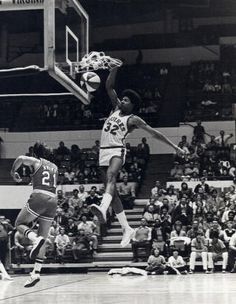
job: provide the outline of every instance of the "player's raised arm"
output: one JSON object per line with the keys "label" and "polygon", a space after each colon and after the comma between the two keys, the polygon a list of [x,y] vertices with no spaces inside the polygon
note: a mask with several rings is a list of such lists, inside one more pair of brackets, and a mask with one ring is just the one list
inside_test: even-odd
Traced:
{"label": "player's raised arm", "polygon": [[115,86],[115,82],[118,69],[118,67],[116,67],[111,70],[106,82],[106,89],[109,97],[112,103],[113,109],[114,109],[119,105],[120,101],[114,88]]}
{"label": "player's raised arm", "polygon": [[168,138],[165,135],[158,131],[153,128],[149,125],[143,120],[139,117],[138,116],[134,116],[130,118],[129,123],[130,125],[144,130],[150,134],[150,135],[158,140],[159,140],[170,146],[181,153],[185,154],[185,152],[175,144]]}
{"label": "player's raised arm", "polygon": [[11,170],[11,174],[13,178],[16,182],[21,182],[22,180],[20,176],[17,172],[21,165],[30,166],[28,167],[33,167],[35,170],[40,164],[40,160],[36,158],[32,157],[25,156],[21,155],[23,156],[19,156],[14,162]]}

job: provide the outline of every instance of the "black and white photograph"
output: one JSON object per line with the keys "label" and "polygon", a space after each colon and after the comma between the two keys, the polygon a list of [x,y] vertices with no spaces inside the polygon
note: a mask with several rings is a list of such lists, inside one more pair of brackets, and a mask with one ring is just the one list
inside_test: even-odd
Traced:
{"label": "black and white photograph", "polygon": [[0,304],[46,303],[51,304],[154,304],[212,304],[233,303],[236,296],[236,0],[0,0]]}

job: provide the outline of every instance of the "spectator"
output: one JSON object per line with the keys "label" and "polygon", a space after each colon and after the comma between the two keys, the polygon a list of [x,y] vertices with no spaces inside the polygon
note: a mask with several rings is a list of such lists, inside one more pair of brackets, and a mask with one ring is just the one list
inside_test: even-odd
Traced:
{"label": "spectator", "polygon": [[100,142],[101,141],[97,140],[96,139],[95,144],[92,148],[92,151],[96,154],[98,155],[99,154],[100,146]]}
{"label": "spectator", "polygon": [[28,257],[30,251],[32,250],[33,244],[29,239],[25,237],[17,231],[16,232],[14,236],[14,240],[15,254],[16,262],[18,265],[22,264],[23,261],[25,257]]}
{"label": "spectator", "polygon": [[215,138],[215,140],[221,148],[222,147],[228,146],[228,143],[229,139],[233,137],[233,134],[232,133],[227,135],[225,133],[223,130],[220,131],[220,135]]}
{"label": "spectator", "polygon": [[208,194],[210,192],[210,188],[208,184],[206,183],[206,179],[203,177],[200,179],[201,183],[197,184],[194,190],[195,193],[199,193],[199,188],[202,188],[205,194],[206,193]]}
{"label": "spectator", "polygon": [[70,167],[69,167],[64,174],[64,183],[67,184],[74,184],[75,178],[75,174],[74,170]]}
{"label": "spectator", "polygon": [[118,192],[122,203],[125,209],[132,209],[133,207],[134,201],[136,196],[135,191],[135,189],[133,185],[128,183],[128,179],[125,175],[123,178],[123,182],[119,185]]}
{"label": "spectator", "polygon": [[78,231],[77,225],[76,225],[74,220],[71,218],[68,219],[68,224],[65,228],[65,233],[70,237],[75,237],[77,235]]}
{"label": "spectator", "polygon": [[163,274],[166,269],[166,262],[164,256],[160,255],[160,252],[158,248],[156,248],[152,250],[152,254],[149,256],[148,261],[147,260],[148,265],[145,270],[146,270],[148,274]]}
{"label": "spectator", "polygon": [[218,144],[215,139],[215,136],[211,135],[210,140],[207,144],[206,147],[208,149],[213,150],[217,148]]}
{"label": "spectator", "polygon": [[89,194],[85,191],[85,187],[83,185],[79,185],[79,191],[78,196],[80,200],[80,201],[82,205],[85,201],[88,195]]}
{"label": "spectator", "polygon": [[196,238],[193,239],[191,243],[190,265],[190,269],[189,273],[191,274],[194,272],[195,268],[195,264],[196,258],[201,258],[203,263],[203,268],[206,273],[208,273],[207,266],[207,254],[208,250],[207,246],[207,242],[203,235],[201,231],[198,231]]}
{"label": "spectator", "polygon": [[83,203],[78,195],[79,193],[78,189],[73,189],[72,197],[70,197],[68,201],[69,207],[69,208],[73,208],[75,210],[80,210],[83,204]]}
{"label": "spectator", "polygon": [[64,194],[62,190],[58,190],[57,193],[57,202],[58,208],[59,206],[62,210],[63,208],[63,211],[67,212],[67,211],[69,207],[68,199],[64,196]]}
{"label": "spectator", "polygon": [[191,224],[192,223],[193,215],[193,208],[189,206],[188,200],[184,197],[183,196],[180,200],[179,205],[174,209],[173,213],[173,217],[172,219],[173,223],[177,221],[179,221],[184,225],[182,226],[187,226]]}
{"label": "spectator", "polygon": [[197,234],[199,230],[199,224],[198,220],[194,220],[192,224],[192,227],[189,231],[188,229],[187,236],[187,237],[191,239],[191,240],[197,237]]}
{"label": "spectator", "polygon": [[78,145],[74,144],[71,147],[70,153],[71,157],[71,162],[74,166],[80,159],[80,149]]}
{"label": "spectator", "polygon": [[57,258],[61,264],[62,262],[63,264],[64,260],[65,252],[68,247],[70,244],[70,240],[68,236],[68,235],[65,234],[65,228],[63,228],[61,227],[59,231],[59,235],[56,236],[55,240],[56,248]]}
{"label": "spectator", "polygon": [[231,213],[231,217],[233,213],[233,219],[235,218],[236,214],[235,207],[235,203],[231,203],[228,210],[225,210],[222,216],[221,221],[223,224],[229,221],[230,220],[229,216]]}
{"label": "spectator", "polygon": [[93,215],[91,211],[89,205],[88,207],[87,203],[84,203],[80,211],[80,214],[79,214],[82,219],[82,217],[84,214],[89,221],[93,219]]}
{"label": "spectator", "polygon": [[182,180],[183,173],[183,169],[181,165],[180,166],[179,162],[175,161],[174,163],[174,167],[171,169],[170,173],[170,177],[176,180]]}
{"label": "spectator", "polygon": [[70,151],[65,145],[63,141],[61,141],[59,142],[59,146],[56,150],[56,154],[58,159],[62,160],[65,155],[70,155]]}
{"label": "spectator", "polygon": [[58,207],[56,211],[56,215],[54,219],[59,226],[63,226],[64,227],[68,225],[68,218],[66,216],[64,211],[59,207]]}
{"label": "spectator", "polygon": [[146,163],[149,159],[150,151],[149,145],[147,143],[147,139],[144,137],[143,137],[140,144],[138,144],[137,149],[137,151],[138,157],[144,159]]}
{"label": "spectator", "polygon": [[56,236],[60,234],[59,233],[60,227],[58,223],[54,220],[51,225],[50,229],[49,230],[48,237],[52,244],[56,243],[55,242]]}
{"label": "spectator", "polygon": [[219,238],[219,236],[218,232],[214,232],[212,235],[212,239],[210,240],[209,247],[208,258],[210,271],[212,272],[214,268],[214,262],[216,262],[219,258],[223,258],[222,271],[224,274],[226,271],[226,269],[228,261],[228,253],[224,244]]}
{"label": "spectator", "polygon": [[231,238],[235,232],[236,231],[233,227],[233,223],[232,221],[228,221],[227,224],[227,228],[223,230],[223,237],[224,243],[225,243],[227,248],[229,248],[229,245]]}
{"label": "spectator", "polygon": [[[177,274],[187,274],[187,267],[185,262],[182,257],[181,255],[180,257],[178,250],[175,249],[172,254],[173,255],[169,257],[168,262],[168,263],[172,269],[174,269],[178,271]],[[173,271],[169,270],[169,274],[170,273],[176,274],[176,271]]]}
{"label": "spectator", "polygon": [[91,189],[89,195],[86,197],[85,202],[88,206],[91,206],[93,204],[100,205],[100,200],[94,189]]}
{"label": "spectator", "polygon": [[160,181],[156,181],[155,184],[155,185],[151,190],[151,195],[152,197],[156,196],[159,192],[160,189],[162,189],[161,186]]}
{"label": "spectator", "polygon": [[182,182],[181,184],[181,188],[179,192],[179,198],[181,199],[184,195],[190,198],[192,195],[192,190],[188,188],[188,184],[186,182]]}
{"label": "spectator", "polygon": [[160,219],[159,213],[158,215],[155,211],[155,207],[153,205],[149,205],[146,212],[144,212],[143,217],[146,221],[149,226],[152,226],[156,220],[156,219]]}
{"label": "spectator", "polygon": [[213,220],[211,224],[211,226],[208,230],[207,228],[205,235],[207,239],[212,239],[215,234],[217,233],[219,237],[219,238],[223,239],[223,232],[220,225],[219,224],[217,220]]}
{"label": "spectator", "polygon": [[13,227],[5,217],[5,216],[0,215],[0,262],[4,265],[6,265],[6,259],[8,254],[9,236],[10,232],[13,231],[14,228]]}
{"label": "spectator", "polygon": [[90,241],[88,237],[85,233],[85,231],[84,229],[80,229],[78,232],[78,234],[73,241],[72,248],[72,250],[73,256],[76,261],[78,260],[83,256],[89,253],[90,251]]}
{"label": "spectator", "polygon": [[197,142],[204,143],[205,141],[205,137],[204,139],[205,134],[205,130],[203,126],[202,127],[201,122],[199,119],[197,122],[197,126],[194,127],[194,129],[193,133],[195,137]]}
{"label": "spectator", "polygon": [[151,245],[151,236],[152,230],[145,224],[147,224],[145,219],[143,217],[141,220],[141,224],[137,229],[136,227],[134,237],[132,241],[133,260],[135,262],[139,261],[138,260],[138,248],[145,248],[148,256],[150,251]]}
{"label": "spectator", "polygon": [[78,230],[83,229],[85,232],[85,234],[92,243],[93,252],[96,253],[97,253],[98,243],[98,236],[96,232],[97,228],[97,225],[93,223],[95,222],[89,221],[87,221],[87,218],[84,214],[81,219],[82,221],[78,226]]}

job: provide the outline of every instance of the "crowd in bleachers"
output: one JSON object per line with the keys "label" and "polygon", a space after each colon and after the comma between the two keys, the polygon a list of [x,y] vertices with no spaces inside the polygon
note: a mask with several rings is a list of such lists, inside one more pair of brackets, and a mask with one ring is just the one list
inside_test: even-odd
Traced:
{"label": "crowd in bleachers", "polygon": [[178,154],[175,156],[173,168],[171,169],[170,174],[171,179],[181,181],[197,181],[203,177],[209,180],[222,179],[231,179],[235,178],[236,169],[234,161],[230,161],[230,152],[229,141],[233,136],[233,134],[226,134],[223,129],[220,131],[218,136],[214,136],[206,135],[205,130],[200,121],[199,121],[194,128],[194,133],[190,142],[187,137],[183,135],[181,140],[178,145],[187,153],[183,156]]}
{"label": "crowd in bleachers", "polygon": [[236,74],[233,68],[229,69],[224,67],[217,61],[205,61],[203,62],[196,62],[192,63],[187,74],[186,81],[187,97],[187,107],[185,113],[185,121],[192,121],[204,116],[204,120],[232,119],[232,103],[234,99],[235,87],[235,78]]}
{"label": "crowd in bleachers", "polygon": [[135,236],[132,243],[132,248],[135,262],[141,260],[146,261],[149,255],[147,272],[159,274],[165,271],[172,273],[174,270],[169,268],[171,259],[177,262],[179,255],[185,259],[179,266],[183,267],[180,272],[186,273],[186,262],[189,261],[189,269],[190,273],[194,272],[196,264],[196,259],[201,259],[204,271],[207,273],[212,273],[214,269],[214,263],[221,260],[222,272],[228,271],[235,272],[235,267],[234,260],[236,256],[236,236],[235,232],[236,224],[236,207],[235,203],[236,195],[236,188],[234,184],[224,192],[218,193],[216,189],[208,185],[207,182],[201,182],[193,189],[188,188],[188,184],[183,182],[180,189],[175,189],[173,185],[166,189],[157,181],[151,192],[150,200],[143,210],[143,214],[140,225],[135,231]]}

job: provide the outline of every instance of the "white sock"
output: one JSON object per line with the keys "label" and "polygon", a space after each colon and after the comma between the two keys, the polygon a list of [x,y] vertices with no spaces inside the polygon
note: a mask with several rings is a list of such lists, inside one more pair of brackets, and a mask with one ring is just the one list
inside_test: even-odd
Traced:
{"label": "white sock", "polygon": [[1,272],[3,277],[8,277],[9,276],[5,269],[4,264],[3,266],[2,262],[0,262],[0,272]]}
{"label": "white sock", "polygon": [[112,198],[111,194],[110,194],[106,192],[103,196],[100,206],[100,208],[104,210],[104,212],[106,212],[111,203],[112,199]]}
{"label": "white sock", "polygon": [[34,273],[40,273],[43,265],[43,260],[38,258],[35,260],[35,262],[33,272]]}
{"label": "white sock", "polygon": [[123,211],[118,214],[116,214],[117,218],[119,222],[122,227],[122,228],[127,229],[131,229],[131,227],[129,225],[124,211]]}
{"label": "white sock", "polygon": [[29,229],[27,230],[26,230],[24,234],[27,238],[33,242],[35,242],[37,238],[37,234]]}

